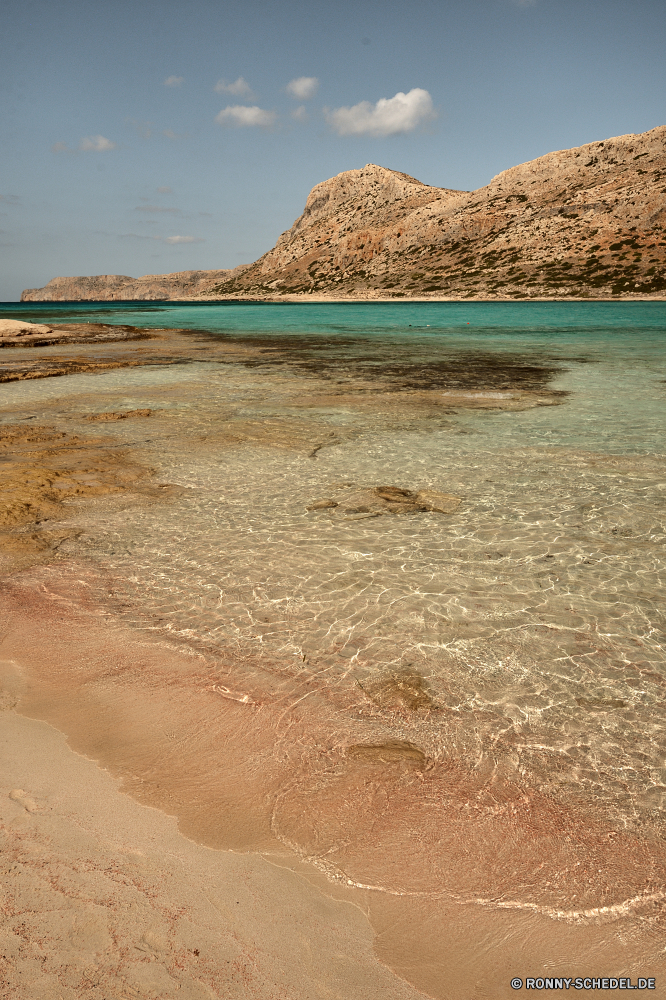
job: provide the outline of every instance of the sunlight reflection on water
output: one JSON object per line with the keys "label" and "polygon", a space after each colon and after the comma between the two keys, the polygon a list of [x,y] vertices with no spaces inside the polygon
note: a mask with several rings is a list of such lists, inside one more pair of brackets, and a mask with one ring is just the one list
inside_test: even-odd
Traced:
{"label": "sunlight reflection on water", "polygon": [[[596,325],[587,338],[576,313],[576,327],[505,329],[416,342],[411,334],[369,345],[367,327],[343,330],[346,341],[278,345],[250,313],[243,314],[267,352],[247,365],[209,363],[74,376],[6,386],[6,405],[47,405],[73,419],[90,404],[83,396],[96,391],[96,406],[152,407],[163,414],[139,432],[130,422],[96,427],[96,433],[129,443],[160,481],[184,488],[179,500],[128,509],[124,498],[105,498],[72,512],[80,535],[61,547],[65,555],[99,563],[115,579],[115,611],[131,628],[225,657],[239,653],[233,690],[243,692],[243,657],[267,665],[274,675],[356,699],[354,712],[381,723],[433,761],[459,760],[485,780],[521,781],[563,803],[575,802],[621,829],[656,828],[666,809],[666,756],[663,588],[666,495],[664,399],[666,368],[664,306],[643,328],[621,328],[607,309],[608,329]],[[445,491],[462,499],[455,513],[366,516],[345,496],[380,485]],[[461,391],[473,399],[506,401],[540,389],[561,392],[558,403],[514,412],[462,409],[454,404]],[[408,405],[386,417],[382,405],[405,387],[441,393],[437,415]],[[169,322],[183,323],[187,312],[173,308]],[[365,380],[354,401],[349,394],[356,378]],[[338,505],[307,511],[320,498]],[[340,401],[329,391],[340,384]]]}
{"label": "sunlight reflection on water", "polygon": [[[610,364],[569,364],[548,386],[572,393],[562,405],[518,412],[459,411],[443,429],[413,418],[401,429],[331,406],[316,418],[328,426],[354,426],[356,438],[319,450],[315,459],[255,442],[190,444],[215,432],[216,421],[229,403],[242,401],[241,415],[260,421],[294,417],[294,407],[267,370],[248,372],[242,367],[131,373],[131,405],[154,405],[154,393],[178,386],[166,402],[176,415],[170,436],[145,447],[162,480],[187,487],[187,494],[169,506],[137,510],[129,520],[109,502],[99,504],[99,520],[83,517],[86,534],[67,551],[95,556],[119,578],[131,605],[123,616],[139,628],[177,636],[207,648],[250,650],[290,676],[310,677],[328,685],[367,684],[369,678],[407,669],[425,677],[434,711],[398,718],[398,728],[437,760],[455,748],[471,763],[502,757],[502,767],[560,795],[585,795],[621,824],[637,823],[666,805],[666,748],[663,711],[664,625],[659,593],[663,582],[664,502],[662,396],[662,386],[639,365],[631,370]],[[446,490],[463,498],[458,512],[345,521],[338,509],[306,512],[311,500],[333,495],[344,507],[344,482]],[[128,381],[126,374],[95,376],[104,391]],[[114,425],[115,437],[131,431]]]}

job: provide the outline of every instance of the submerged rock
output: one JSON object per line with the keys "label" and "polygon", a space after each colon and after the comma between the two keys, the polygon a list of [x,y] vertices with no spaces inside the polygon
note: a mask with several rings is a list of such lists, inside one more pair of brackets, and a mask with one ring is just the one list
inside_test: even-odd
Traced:
{"label": "submerged rock", "polygon": [[420,709],[432,709],[437,707],[428,689],[424,679],[420,674],[412,670],[400,668],[359,685],[366,696],[372,700],[379,708],[391,710],[401,710],[416,711]]}
{"label": "submerged rock", "polygon": [[460,497],[439,491],[429,489],[415,491],[389,485],[364,488],[355,488],[344,496],[344,502],[328,498],[315,501],[307,506],[308,511],[324,510],[338,507],[342,504],[342,512],[347,520],[376,516],[383,514],[412,514],[426,512],[449,514],[454,513],[462,501]]}
{"label": "submerged rock", "polygon": [[411,766],[415,766],[421,769],[425,766],[427,759],[423,751],[410,742],[404,741],[389,741],[379,744],[357,744],[347,747],[346,752],[347,757],[366,763],[375,764],[395,764]]}
{"label": "submerged rock", "polygon": [[320,499],[322,500],[315,501],[306,508],[309,511],[326,509],[330,508],[334,508],[338,506],[338,502],[331,499]]}
{"label": "submerged rock", "polygon": [[376,495],[383,499],[393,502],[398,502],[415,497],[416,494],[412,491],[392,486],[382,486],[380,487],[376,487],[374,491]]}
{"label": "submerged rock", "polygon": [[427,510],[432,512],[450,514],[456,511],[462,501],[460,497],[435,490],[422,490],[417,493],[416,498],[417,502],[423,504]]}

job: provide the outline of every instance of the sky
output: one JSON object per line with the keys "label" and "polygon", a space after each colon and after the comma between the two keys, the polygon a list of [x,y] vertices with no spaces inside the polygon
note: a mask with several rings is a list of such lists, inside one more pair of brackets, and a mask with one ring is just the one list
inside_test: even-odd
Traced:
{"label": "sky", "polygon": [[177,0],[3,0],[0,71],[0,301],[16,301],[24,287],[41,287],[54,276],[114,273],[132,275],[231,267],[259,258],[299,216],[312,186],[340,172],[373,163],[404,172],[432,185],[467,190],[485,186],[498,172],[546,153],[626,133],[641,133],[666,122],[666,5],[663,0],[315,0],[242,0]]}

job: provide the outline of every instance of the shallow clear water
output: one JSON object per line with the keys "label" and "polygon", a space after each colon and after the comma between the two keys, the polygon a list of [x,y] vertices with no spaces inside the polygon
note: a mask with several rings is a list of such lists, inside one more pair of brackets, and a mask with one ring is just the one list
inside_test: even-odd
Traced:
{"label": "shallow clear water", "polygon": [[[164,412],[149,434],[125,423],[95,430],[129,442],[163,481],[185,488],[180,500],[131,510],[112,497],[74,514],[82,533],[66,552],[101,564],[117,580],[118,614],[134,627],[228,657],[235,652],[270,666],[278,675],[340,692],[348,702],[439,762],[454,757],[481,775],[502,775],[599,815],[619,829],[658,828],[666,806],[664,543],[666,536],[666,303],[154,305],[119,304],[18,306],[14,311],[38,321],[77,318],[158,327],[202,328],[223,338],[260,344],[263,354],[244,365],[209,362],[3,385],[4,407],[47,405],[70,418],[89,410],[92,391],[98,408],[151,406]],[[422,514],[349,520],[341,512],[355,489],[389,484],[408,489],[436,488],[463,499],[454,515]],[[512,388],[561,392],[556,404],[513,412],[455,408],[455,392],[510,392]],[[387,418],[381,405],[404,388],[438,394],[443,402],[438,419],[411,406]],[[293,832],[287,809],[276,813],[276,831],[310,857],[317,853],[305,834]],[[358,380],[365,380],[360,400],[377,388],[377,409],[348,398]],[[340,507],[308,512],[308,503],[329,496]],[[317,393],[337,386],[344,397],[316,401]],[[237,688],[243,689],[243,667],[238,665]]]}
{"label": "shallow clear water", "polygon": [[[666,452],[664,404],[666,397],[666,302],[458,303],[175,303],[10,303],[0,304],[0,315],[38,322],[99,322],[129,324],[154,329],[170,327],[208,331],[227,341],[260,344],[272,369],[283,360],[306,374],[392,376],[395,382],[412,387],[501,387],[504,383],[523,384],[534,368],[546,368],[548,387],[575,393],[565,408],[497,420],[476,433],[490,434],[490,446],[534,443],[593,448],[620,453]],[[197,376],[180,368],[179,372],[96,376],[111,384],[155,378],[167,381]],[[1,391],[8,402],[41,390],[8,385]],[[67,377],[45,391],[60,394],[79,384]]]}

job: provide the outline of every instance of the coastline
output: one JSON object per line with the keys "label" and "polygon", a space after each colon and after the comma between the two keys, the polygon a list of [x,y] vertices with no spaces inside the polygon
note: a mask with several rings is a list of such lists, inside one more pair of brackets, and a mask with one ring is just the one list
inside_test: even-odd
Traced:
{"label": "coastline", "polygon": [[666,301],[666,295],[629,295],[605,297],[587,296],[544,297],[528,296],[518,298],[495,296],[489,297],[461,296],[455,297],[435,296],[385,297],[324,295],[315,293],[302,293],[294,295],[259,296],[253,295],[245,295],[178,297],[165,299],[77,299],[73,300],[49,299],[33,299],[28,302],[0,303],[0,310],[2,305],[23,304],[28,308],[31,304],[52,303],[72,304],[78,302],[102,303],[109,302],[165,302],[176,303],[251,302],[269,302],[273,303],[288,302],[345,302],[349,303],[364,302],[397,304],[401,303],[454,302],[462,303],[473,302],[485,302],[492,303],[509,302],[513,303],[532,302],[617,302],[650,301],[661,302]]}
{"label": "coastline", "polygon": [[665,298],[664,187],[664,125],[638,135],[630,134],[551,153],[505,170],[474,192],[433,187],[402,173],[373,164],[338,174],[312,187],[301,215],[258,260],[226,270],[194,270],[136,277],[116,274],[54,277],[41,288],[24,288],[21,300],[153,298],[271,301],[287,300],[350,301],[521,301],[603,300],[624,301]]}
{"label": "coastline", "polygon": [[[516,969],[563,968],[568,975],[584,975],[590,960],[603,976],[622,970],[662,972],[653,935],[628,950],[623,919],[635,917],[648,925],[663,901],[663,859],[649,840],[613,836],[601,825],[554,808],[550,801],[500,780],[490,801],[496,818],[479,825],[456,821],[450,835],[453,885],[444,892],[390,891],[315,869],[281,837],[276,839],[265,803],[276,780],[271,744],[284,738],[279,721],[289,711],[290,742],[335,746],[342,737],[330,703],[290,705],[304,696],[296,688],[287,700],[270,698],[258,673],[248,701],[212,690],[229,691],[233,668],[213,678],[200,657],[166,644],[134,641],[101,615],[84,593],[93,580],[86,565],[72,565],[60,571],[21,573],[1,589],[11,640],[4,643],[2,732],[6,758],[2,818],[9,854],[17,863],[5,939],[21,984],[31,981],[73,1000],[121,982],[141,996],[269,1000],[280,987],[286,995],[352,1000],[360,995],[410,1000],[418,996],[462,1000],[481,978],[501,997]],[[407,757],[400,765],[357,761],[346,793],[360,799],[369,779],[393,786],[393,809],[407,817],[442,784],[463,803],[481,792],[463,771],[422,770]],[[509,844],[525,870],[537,866],[543,884],[533,902],[514,901],[494,863]],[[571,909],[563,902],[572,889],[548,881],[566,861],[583,866],[575,882],[580,902]],[[421,854],[396,860],[395,874],[406,871],[426,888],[432,876]],[[587,871],[599,864],[612,886],[602,905],[586,892]],[[288,789],[299,770],[289,751],[279,781]],[[491,958],[480,953],[478,941],[501,951]],[[224,746],[224,769],[210,773]],[[475,871],[464,870],[470,851],[475,860]]]}
{"label": "coastline", "polygon": [[[313,686],[309,676],[283,675],[281,663],[248,661],[232,643],[220,653],[175,633],[142,634],[122,623],[124,600],[113,578],[97,571],[95,554],[72,557],[66,547],[83,532],[89,516],[135,518],[167,507],[188,492],[149,464],[151,442],[178,438],[176,418],[185,393],[179,381],[139,390],[96,378],[74,398],[62,392],[40,404],[15,401],[2,412],[6,424],[20,423],[29,430],[8,443],[17,456],[18,519],[7,527],[20,548],[6,547],[3,590],[3,722],[9,748],[18,747],[3,801],[8,834],[20,858],[19,891],[29,896],[45,837],[53,837],[47,866],[60,874],[31,916],[53,986],[66,1000],[103,994],[120,979],[134,996],[261,998],[277,994],[334,998],[430,996],[464,1000],[481,978],[503,996],[511,975],[535,960],[559,969],[583,950],[594,959],[595,971],[615,973],[618,953],[633,968],[661,969],[648,934],[636,954],[623,941],[625,916],[649,923],[661,904],[664,860],[648,836],[618,836],[607,824],[528,789],[500,758],[491,794],[453,758],[423,763],[409,745],[413,720],[404,707],[396,714],[402,746],[377,705],[356,687],[342,694]],[[228,449],[250,449],[266,465],[271,452],[311,459],[330,446],[355,440],[343,425],[332,440],[319,416],[334,409],[386,427],[486,410],[499,414],[559,404],[565,398],[543,385],[481,396],[469,389],[443,395],[426,389],[388,390],[358,373],[345,385],[324,383],[318,374],[272,369],[273,377],[304,416],[286,419],[262,413],[256,386],[245,390],[238,416],[215,410],[216,427],[204,426],[178,445],[218,459]],[[115,370],[180,372],[180,366],[249,363],[247,384],[262,350],[195,331],[153,330],[146,341],[51,345],[46,352],[73,365],[63,376]],[[365,788],[378,782],[388,789],[396,825],[383,833],[388,861],[384,868],[367,855],[355,861],[359,874],[346,880],[307,860],[308,813],[323,831],[341,802],[362,802]],[[453,805],[447,820],[454,832],[442,890],[418,843],[394,859],[389,848],[412,816],[420,817],[435,844],[422,804],[442,797]],[[23,977],[44,975],[34,943],[10,930]],[[506,849],[509,866],[521,866],[527,898],[519,901],[494,864]],[[214,868],[215,891],[209,908],[196,898]],[[11,364],[33,365],[34,347],[14,350]],[[495,952],[481,968],[476,941],[492,941]],[[478,804],[478,824],[455,811],[464,802]],[[603,871],[602,888],[588,889],[587,870]],[[434,709],[419,688],[417,719]],[[40,483],[22,478],[30,466],[40,468]],[[58,959],[65,953],[72,960],[58,981]],[[76,884],[76,905],[66,902],[70,876]],[[553,871],[534,879],[532,870],[552,862]],[[123,938],[121,924],[128,910],[134,915]],[[39,749],[22,752],[23,734]],[[66,734],[71,751],[46,723]],[[305,984],[299,964],[310,954]],[[94,926],[88,937],[79,929],[85,920]],[[454,940],[455,950],[443,952],[443,940]]]}

